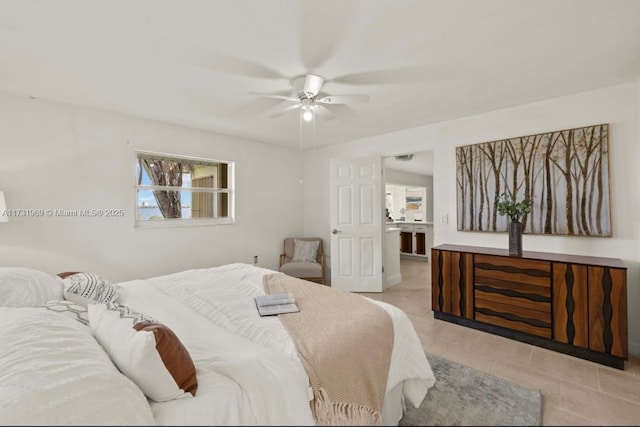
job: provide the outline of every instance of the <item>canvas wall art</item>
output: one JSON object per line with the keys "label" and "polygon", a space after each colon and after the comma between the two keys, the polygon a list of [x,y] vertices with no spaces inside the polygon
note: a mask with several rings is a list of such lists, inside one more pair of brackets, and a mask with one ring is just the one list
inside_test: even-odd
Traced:
{"label": "canvas wall art", "polygon": [[609,166],[609,124],[600,124],[586,127],[551,132],[471,145],[456,147],[457,229],[463,231],[503,232],[507,230],[507,216],[500,216],[497,211],[497,199],[503,193],[516,200],[530,199],[533,203],[531,212],[522,219],[524,233],[535,234],[594,236],[611,237]]}
{"label": "canvas wall art", "polygon": [[406,203],[406,209],[408,210],[421,211],[422,203],[423,202],[422,197],[422,192],[419,190],[406,189],[406,197],[405,201]]}

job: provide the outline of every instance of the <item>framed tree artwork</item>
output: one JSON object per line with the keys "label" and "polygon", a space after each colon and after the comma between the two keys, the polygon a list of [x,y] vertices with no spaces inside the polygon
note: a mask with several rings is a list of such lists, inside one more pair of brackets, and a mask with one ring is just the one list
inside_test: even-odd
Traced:
{"label": "framed tree artwork", "polygon": [[464,146],[456,147],[457,230],[465,231],[503,232],[507,230],[508,216],[499,216],[497,207],[499,196],[505,195],[514,200],[532,200],[531,211],[522,218],[523,233],[535,234],[591,236],[611,237],[609,167],[609,124],[599,124],[591,126],[538,134]]}

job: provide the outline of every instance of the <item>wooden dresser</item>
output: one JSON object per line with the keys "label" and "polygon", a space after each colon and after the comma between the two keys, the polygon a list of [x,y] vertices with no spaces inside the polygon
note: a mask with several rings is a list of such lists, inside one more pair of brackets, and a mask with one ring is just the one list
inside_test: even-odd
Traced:
{"label": "wooden dresser", "polygon": [[489,248],[446,244],[431,248],[432,281],[432,306],[435,318],[452,322],[614,367],[624,370],[624,361],[628,359],[626,267],[620,259],[525,251],[522,256],[509,256],[506,249]]}

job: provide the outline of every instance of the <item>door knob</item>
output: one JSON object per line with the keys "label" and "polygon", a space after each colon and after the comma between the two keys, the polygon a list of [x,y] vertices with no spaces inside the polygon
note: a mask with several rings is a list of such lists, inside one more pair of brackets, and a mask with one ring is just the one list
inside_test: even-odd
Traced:
{"label": "door knob", "polygon": [[336,229],[333,229],[332,232],[332,234],[336,234],[340,233],[340,231]]}

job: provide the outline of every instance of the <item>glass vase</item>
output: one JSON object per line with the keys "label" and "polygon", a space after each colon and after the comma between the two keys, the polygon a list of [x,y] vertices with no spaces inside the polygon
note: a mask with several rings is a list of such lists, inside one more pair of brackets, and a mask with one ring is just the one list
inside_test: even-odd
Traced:
{"label": "glass vase", "polygon": [[522,223],[518,222],[509,222],[508,228],[509,238],[509,256],[522,256]]}

